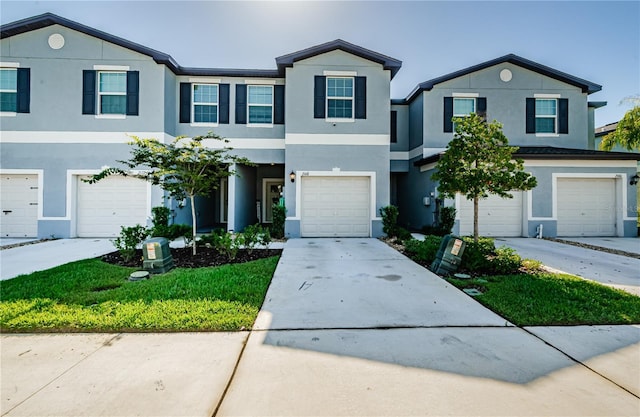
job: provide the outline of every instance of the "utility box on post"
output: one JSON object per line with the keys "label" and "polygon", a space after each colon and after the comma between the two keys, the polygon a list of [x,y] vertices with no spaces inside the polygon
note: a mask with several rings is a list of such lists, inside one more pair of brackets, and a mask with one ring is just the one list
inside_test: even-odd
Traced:
{"label": "utility box on post", "polygon": [[170,251],[168,239],[164,238],[152,238],[143,242],[143,269],[155,274],[163,273],[167,272],[174,267],[173,259]]}
{"label": "utility box on post", "polygon": [[429,269],[435,273],[441,275],[448,275],[455,272],[460,265],[465,246],[465,242],[461,239],[453,235],[445,235],[443,238],[435,259]]}

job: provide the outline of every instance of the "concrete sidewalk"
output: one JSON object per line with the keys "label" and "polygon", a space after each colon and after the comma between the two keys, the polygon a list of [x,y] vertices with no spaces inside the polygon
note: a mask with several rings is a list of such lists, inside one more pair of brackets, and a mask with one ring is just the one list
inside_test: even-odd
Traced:
{"label": "concrete sidewalk", "polygon": [[640,408],[640,326],[598,326],[517,328],[447,283],[376,239],[289,239],[252,333],[96,334],[8,335],[1,336],[2,382],[1,415],[13,416],[70,415],[120,416],[343,415],[347,416],[376,415],[638,415]]}

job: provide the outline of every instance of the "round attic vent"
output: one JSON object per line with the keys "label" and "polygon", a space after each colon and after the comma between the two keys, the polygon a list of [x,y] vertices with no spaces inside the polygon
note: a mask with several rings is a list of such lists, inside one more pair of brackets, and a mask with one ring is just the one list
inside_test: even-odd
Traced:
{"label": "round attic vent", "polygon": [[508,69],[502,69],[500,73],[500,79],[504,82],[509,82],[512,78],[512,72]]}
{"label": "round attic vent", "polygon": [[64,45],[65,44],[65,40],[63,36],[60,34],[57,33],[50,35],[48,39],[48,43],[51,48],[55,50],[61,49]]}

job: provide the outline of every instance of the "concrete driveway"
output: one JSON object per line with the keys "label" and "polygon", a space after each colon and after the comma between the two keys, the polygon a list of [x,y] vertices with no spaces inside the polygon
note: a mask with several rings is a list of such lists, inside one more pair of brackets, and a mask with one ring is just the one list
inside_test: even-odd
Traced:
{"label": "concrete driveway", "polygon": [[[640,296],[640,259],[605,252],[541,239],[527,238],[495,238],[496,246],[506,245],[516,250],[520,256],[541,261],[544,265],[553,269],[596,281],[631,293]],[[599,239],[574,239],[579,242],[623,250],[627,252],[640,254],[640,238],[601,238]]]}
{"label": "concrete driveway", "polygon": [[292,239],[287,242],[255,327],[250,333],[5,335],[1,336],[2,370],[2,416],[66,415],[219,416],[254,415],[326,416],[399,415],[637,415],[640,408],[640,326],[599,326],[516,328],[436,276],[375,239]]}

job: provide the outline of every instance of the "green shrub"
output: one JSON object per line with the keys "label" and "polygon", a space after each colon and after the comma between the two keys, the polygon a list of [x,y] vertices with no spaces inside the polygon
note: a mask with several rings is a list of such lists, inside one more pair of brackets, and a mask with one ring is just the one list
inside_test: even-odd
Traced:
{"label": "green shrub", "polygon": [[383,226],[383,231],[389,238],[398,237],[398,230],[397,221],[399,213],[398,208],[392,205],[388,205],[379,209],[380,214],[382,218]]}
{"label": "green shrub", "polygon": [[284,237],[285,226],[286,214],[286,207],[278,205],[273,205],[272,212],[273,217],[270,234],[276,239],[280,239]]}
{"label": "green shrub", "polygon": [[405,242],[412,240],[413,240],[413,236],[411,234],[407,229],[397,226],[396,229],[396,240],[400,242],[400,243]]}
{"label": "green shrub", "polygon": [[505,275],[517,273],[520,268],[523,264],[522,259],[516,252],[514,249],[505,246],[495,249],[495,256],[491,259],[491,263],[493,270],[493,272],[499,275]]}
{"label": "green shrub", "polygon": [[[171,210],[167,207],[163,206],[159,206],[151,208],[152,214],[152,218],[153,228],[164,226],[169,226],[169,219],[171,214]],[[157,235],[152,235],[155,236]]]}
{"label": "green shrub", "polygon": [[113,240],[114,245],[124,260],[128,262],[133,260],[135,258],[137,246],[141,244],[149,235],[149,230],[141,225],[137,224],[137,225],[130,227],[121,226],[120,236]]}
{"label": "green shrub", "polygon": [[270,233],[268,228],[264,228],[258,224],[246,226],[242,234],[244,241],[244,247],[249,251],[247,252],[252,253],[256,246],[260,245],[264,246],[268,245],[271,241]]}
{"label": "green shrub", "polygon": [[442,239],[440,236],[430,235],[425,236],[424,241],[414,239],[410,240],[405,243],[405,251],[410,258],[422,264],[430,264],[434,261]]}
{"label": "green shrub", "polygon": [[428,235],[444,236],[451,233],[451,231],[455,222],[455,217],[456,211],[454,207],[441,207],[439,215],[439,222],[437,226],[427,225],[423,226],[421,230],[423,234]]}
{"label": "green shrub", "polygon": [[484,274],[492,272],[492,267],[490,258],[495,254],[495,249],[494,240],[491,238],[479,238],[478,243],[474,241],[473,237],[462,237],[465,243],[465,247],[461,261],[460,269],[479,274]]}

